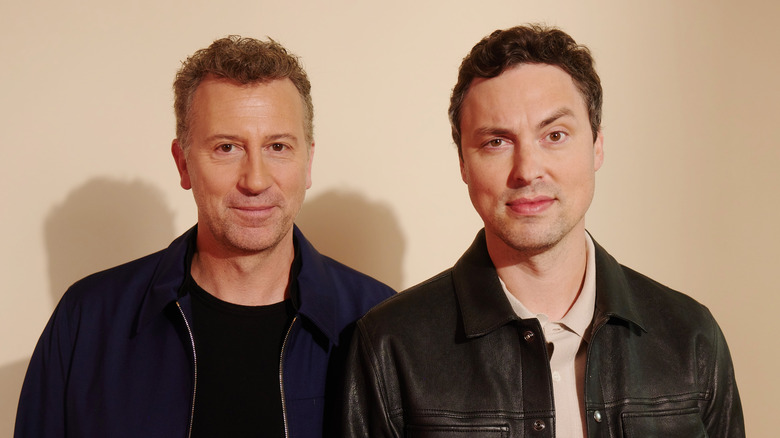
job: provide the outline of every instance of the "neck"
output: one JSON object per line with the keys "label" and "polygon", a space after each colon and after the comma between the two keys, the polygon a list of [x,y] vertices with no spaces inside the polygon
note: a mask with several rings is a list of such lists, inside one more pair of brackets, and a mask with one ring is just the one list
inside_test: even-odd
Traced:
{"label": "neck", "polygon": [[499,276],[504,282],[508,290],[531,312],[545,314],[553,321],[559,320],[567,313],[578,297],[584,280],[587,258],[587,247],[584,226],[581,231],[573,230],[553,247],[540,251],[522,251],[509,247],[495,236],[486,235],[488,251]]}
{"label": "neck", "polygon": [[274,304],[288,298],[291,266],[294,258],[294,250],[291,232],[275,246],[255,253],[230,253],[199,245],[193,257],[191,268],[191,276],[202,288],[221,300],[235,304],[253,306]]}

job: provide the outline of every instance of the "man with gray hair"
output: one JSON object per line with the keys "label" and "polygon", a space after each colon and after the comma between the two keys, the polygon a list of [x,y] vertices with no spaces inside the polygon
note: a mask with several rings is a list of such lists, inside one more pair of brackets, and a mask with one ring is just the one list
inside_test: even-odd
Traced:
{"label": "man with gray hair", "polygon": [[531,25],[496,31],[479,42],[462,62],[449,111],[462,176],[474,206],[485,224],[472,245],[452,268],[378,305],[358,322],[347,370],[346,437],[450,436],[455,437],[744,437],[744,423],[731,360],[723,334],[708,309],[693,300],[617,263],[585,230],[584,217],[594,195],[595,173],[604,161],[601,122],[602,89],[589,50],[558,29]]}
{"label": "man with gray hair", "polygon": [[66,292],[45,329],[31,359],[20,400],[15,437],[212,437],[219,436],[318,437],[336,433],[344,359],[355,320],[371,307],[394,292],[388,287],[317,252],[293,223],[311,183],[311,167],[314,154],[313,113],[309,79],[297,59],[276,42],[228,36],[187,58],[175,79],[176,138],[171,147],[183,189],[192,189],[198,212],[198,224],[160,252],[82,279]]}

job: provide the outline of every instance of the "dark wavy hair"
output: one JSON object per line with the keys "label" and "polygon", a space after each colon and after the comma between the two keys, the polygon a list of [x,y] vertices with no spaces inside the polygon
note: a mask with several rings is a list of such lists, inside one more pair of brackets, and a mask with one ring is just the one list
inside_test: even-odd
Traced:
{"label": "dark wavy hair", "polygon": [[453,139],[458,149],[458,154],[462,158],[460,123],[462,106],[470,85],[475,78],[494,78],[509,68],[521,64],[546,64],[559,67],[570,75],[585,101],[588,111],[594,142],[601,127],[602,88],[599,77],[594,68],[594,61],[588,48],[577,44],[572,37],[557,28],[533,24],[495,31],[477,43],[463,60],[459,69],[458,80],[451,95],[449,113]]}
{"label": "dark wavy hair", "polygon": [[311,86],[308,78],[297,57],[286,50],[283,46],[271,39],[264,41],[232,35],[215,41],[207,48],[199,50],[185,60],[177,73],[173,86],[174,90],[174,108],[176,119],[176,134],[185,149],[189,142],[189,119],[192,100],[198,86],[208,75],[231,80],[243,84],[260,83],[277,79],[289,78],[298,90],[304,105],[304,131],[309,144],[313,139],[313,105],[311,97]]}

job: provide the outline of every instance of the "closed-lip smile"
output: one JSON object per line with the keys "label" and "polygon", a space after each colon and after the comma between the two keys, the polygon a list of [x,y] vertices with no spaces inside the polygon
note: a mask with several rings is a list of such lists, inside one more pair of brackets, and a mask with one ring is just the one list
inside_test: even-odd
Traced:
{"label": "closed-lip smile", "polygon": [[242,211],[250,211],[248,212],[257,211],[261,211],[270,209],[274,207],[273,205],[263,205],[259,206],[234,206],[230,208],[236,209]]}
{"label": "closed-lip smile", "polygon": [[231,206],[230,209],[236,212],[239,216],[244,218],[246,220],[265,220],[273,214],[275,205],[261,205],[257,206]]}
{"label": "closed-lip smile", "polygon": [[510,201],[506,204],[514,213],[522,215],[535,215],[541,213],[551,206],[555,200],[554,198],[547,196],[538,196],[531,198],[520,198]]}

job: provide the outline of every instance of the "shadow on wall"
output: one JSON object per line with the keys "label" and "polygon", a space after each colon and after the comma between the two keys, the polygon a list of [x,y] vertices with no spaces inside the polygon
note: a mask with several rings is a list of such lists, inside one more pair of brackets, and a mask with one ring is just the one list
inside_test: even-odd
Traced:
{"label": "shadow on wall", "polygon": [[[29,360],[25,359],[5,365],[0,368],[0,431],[5,432],[9,432],[13,431],[18,400],[23,380]],[[10,432],[7,436],[11,436]]]}
{"label": "shadow on wall", "polygon": [[402,263],[404,249],[404,239],[398,221],[390,206],[370,201],[358,193],[332,190],[311,199],[307,199],[296,220],[297,225],[320,252],[373,277],[400,291],[403,282]]}
{"label": "shadow on wall", "polygon": [[59,301],[63,293],[72,283],[85,276],[123,263],[165,248],[175,237],[172,212],[166,204],[163,193],[153,185],[140,181],[123,182],[102,177],[91,180],[75,190],[60,204],[51,211],[45,222],[45,240],[47,248],[51,292],[55,303]]}

